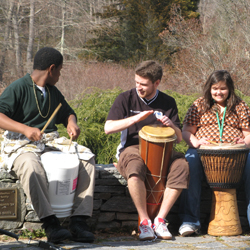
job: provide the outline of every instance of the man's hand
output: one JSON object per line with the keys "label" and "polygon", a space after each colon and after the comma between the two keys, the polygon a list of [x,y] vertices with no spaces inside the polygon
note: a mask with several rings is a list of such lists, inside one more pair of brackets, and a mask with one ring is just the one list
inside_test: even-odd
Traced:
{"label": "man's hand", "polygon": [[67,132],[70,137],[72,137],[72,140],[76,140],[79,136],[81,131],[80,130],[79,125],[78,127],[75,115],[71,115],[68,117],[67,124]]}
{"label": "man's hand", "polygon": [[38,141],[42,139],[42,134],[40,130],[41,129],[31,127],[27,127],[24,132],[24,134],[29,140],[34,141]]}
{"label": "man's hand", "polygon": [[145,111],[141,112],[138,114],[134,116],[133,116],[135,123],[139,122],[145,119],[155,111],[151,110],[148,110],[150,111]]}
{"label": "man's hand", "polygon": [[159,119],[158,120],[162,122],[162,124],[166,126],[171,127],[173,128],[174,126],[173,122],[166,116],[165,115],[163,116]]}

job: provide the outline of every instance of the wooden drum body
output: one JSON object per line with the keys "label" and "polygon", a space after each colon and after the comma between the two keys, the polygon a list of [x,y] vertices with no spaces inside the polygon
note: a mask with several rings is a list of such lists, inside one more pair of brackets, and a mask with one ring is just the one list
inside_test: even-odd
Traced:
{"label": "wooden drum body", "polygon": [[145,126],[139,131],[140,151],[141,156],[145,163],[147,167],[147,171],[145,183],[147,194],[147,212],[152,222],[157,214],[161,204],[165,189],[167,177],[168,167],[171,158],[172,152],[173,144],[176,139],[175,131],[172,128],[154,125]]}
{"label": "wooden drum body", "polygon": [[208,227],[208,234],[215,236],[227,236],[238,235],[242,233],[242,230],[239,217],[236,195],[236,189],[240,182],[245,166],[249,151],[244,144],[239,144],[233,145],[224,143],[218,146],[212,145],[202,145],[197,151],[200,156],[204,171],[207,181],[213,192],[212,203],[209,226]]}

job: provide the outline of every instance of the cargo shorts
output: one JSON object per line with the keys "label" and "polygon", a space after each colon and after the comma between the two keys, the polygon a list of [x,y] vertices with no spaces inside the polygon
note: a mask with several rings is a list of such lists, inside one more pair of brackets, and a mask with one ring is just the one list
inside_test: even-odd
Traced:
{"label": "cargo shorts", "polygon": [[[121,152],[117,166],[117,169],[123,177],[127,180],[133,175],[139,176],[142,181],[145,181],[146,176],[147,172],[147,167],[144,162],[140,154],[139,149],[139,145],[134,145],[126,148]],[[171,159],[169,163],[167,177],[166,187],[177,189],[187,189],[189,182],[189,167],[188,163],[185,158],[184,154],[176,152],[173,149]]]}

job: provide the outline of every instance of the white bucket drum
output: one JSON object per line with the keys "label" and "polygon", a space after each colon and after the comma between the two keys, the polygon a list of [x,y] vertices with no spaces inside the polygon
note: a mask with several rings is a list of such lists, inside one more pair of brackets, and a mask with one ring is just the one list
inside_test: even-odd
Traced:
{"label": "white bucket drum", "polygon": [[42,154],[41,159],[43,165],[46,172],[49,184],[49,197],[51,206],[55,213],[58,218],[63,218],[67,217],[71,215],[72,209],[78,177],[79,164],[79,160],[76,154],[64,153],[60,151],[53,151]]}

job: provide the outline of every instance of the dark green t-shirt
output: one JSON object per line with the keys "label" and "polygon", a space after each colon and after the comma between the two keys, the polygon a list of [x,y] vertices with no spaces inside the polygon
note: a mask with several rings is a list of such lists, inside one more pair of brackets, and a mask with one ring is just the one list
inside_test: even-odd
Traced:
{"label": "dark green t-shirt", "polygon": [[32,127],[36,127],[42,129],[54,111],[61,102],[62,106],[61,107],[44,132],[47,133],[58,130],[55,124],[66,123],[68,117],[72,114],[76,115],[72,108],[69,106],[64,97],[58,89],[54,86],[46,85],[48,87],[49,91],[46,90],[46,94],[45,98],[44,98],[41,90],[35,85],[35,89],[38,102],[42,115],[46,116],[50,107],[49,115],[44,119],[39,113],[34,92],[33,83],[29,74],[26,74],[25,76],[15,81],[8,86],[0,96],[0,113],[2,113],[14,120]]}

